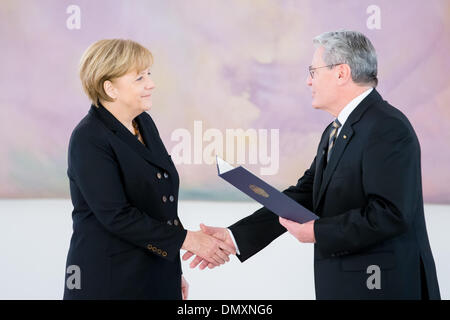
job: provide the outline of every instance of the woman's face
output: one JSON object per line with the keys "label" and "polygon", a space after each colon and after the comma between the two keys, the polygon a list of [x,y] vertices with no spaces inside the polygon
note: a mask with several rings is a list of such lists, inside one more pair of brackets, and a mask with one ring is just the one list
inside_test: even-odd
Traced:
{"label": "woman's face", "polygon": [[151,98],[152,92],[155,86],[150,76],[150,69],[148,68],[139,73],[136,71],[132,71],[122,76],[111,81],[114,90],[113,91],[115,95],[115,102],[127,107],[131,112],[139,114],[150,109],[152,102]]}

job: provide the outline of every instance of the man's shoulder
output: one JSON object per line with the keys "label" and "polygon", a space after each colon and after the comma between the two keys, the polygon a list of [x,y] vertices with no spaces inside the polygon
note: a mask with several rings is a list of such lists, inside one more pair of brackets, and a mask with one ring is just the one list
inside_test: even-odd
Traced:
{"label": "man's shoulder", "polygon": [[397,139],[400,137],[404,138],[408,137],[415,140],[417,138],[413,127],[406,115],[402,111],[395,107],[385,100],[381,100],[369,107],[364,117],[361,120],[361,125],[367,128],[369,136],[377,138],[390,139]]}
{"label": "man's shoulder", "polygon": [[411,124],[409,120],[405,114],[399,109],[395,107],[385,100],[379,100],[368,108],[367,112],[364,118],[364,120],[369,122],[378,127],[382,127],[389,123],[396,123],[397,125],[412,128]]}

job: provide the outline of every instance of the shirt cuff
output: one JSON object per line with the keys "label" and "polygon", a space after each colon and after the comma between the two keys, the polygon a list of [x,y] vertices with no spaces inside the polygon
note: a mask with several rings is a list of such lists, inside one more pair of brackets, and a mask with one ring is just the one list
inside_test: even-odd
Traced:
{"label": "shirt cuff", "polygon": [[237,255],[240,255],[240,252],[234,237],[232,232],[231,230],[227,228],[228,231],[233,242],[234,246],[235,246]]}

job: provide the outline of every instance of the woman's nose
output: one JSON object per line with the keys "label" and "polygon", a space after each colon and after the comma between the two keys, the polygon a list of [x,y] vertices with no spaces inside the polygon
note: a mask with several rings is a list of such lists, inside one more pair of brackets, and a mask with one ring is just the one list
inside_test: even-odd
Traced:
{"label": "woman's nose", "polygon": [[152,79],[148,79],[148,80],[145,87],[147,89],[152,89],[156,86],[155,85]]}

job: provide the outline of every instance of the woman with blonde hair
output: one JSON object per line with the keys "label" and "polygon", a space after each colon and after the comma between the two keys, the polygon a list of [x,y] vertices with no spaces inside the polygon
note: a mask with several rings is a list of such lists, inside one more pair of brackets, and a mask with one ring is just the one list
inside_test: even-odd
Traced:
{"label": "woman with blonde hair", "polygon": [[186,231],[179,220],[177,209],[179,178],[176,169],[160,137],[155,123],[147,112],[150,108],[154,84],[150,76],[150,68],[153,62],[152,54],[143,46],[131,40],[112,39],[98,41],[88,48],[81,59],[80,76],[83,88],[92,103],[90,110],[73,131],[70,139],[68,155],[68,173],[73,210],[73,233],[67,258],[66,270],[78,270],[78,278],[67,273],[63,299],[186,299],[188,286],[182,275],[179,251],[183,249],[201,256],[216,265],[223,264],[234,250],[224,243],[199,231]]}

